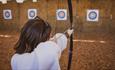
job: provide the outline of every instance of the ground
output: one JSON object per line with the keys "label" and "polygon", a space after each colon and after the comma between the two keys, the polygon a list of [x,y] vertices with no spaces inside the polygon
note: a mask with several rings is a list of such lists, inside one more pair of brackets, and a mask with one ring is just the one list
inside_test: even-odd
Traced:
{"label": "ground", "polygon": [[[115,70],[115,42],[114,44],[115,40],[115,33],[113,32],[102,32],[104,33],[98,32],[78,32],[80,33],[75,33],[74,36],[74,42],[73,55],[72,59],[71,70]],[[14,52],[13,48],[18,39],[19,35],[19,33],[14,31],[13,32],[9,31],[10,32],[6,31],[0,31],[0,70],[11,70],[10,62],[11,58],[11,57],[14,53]],[[68,53],[69,45],[70,43],[68,39],[68,46],[62,54],[60,61],[61,70],[67,70],[68,60]],[[5,35],[7,36],[4,36]]]}

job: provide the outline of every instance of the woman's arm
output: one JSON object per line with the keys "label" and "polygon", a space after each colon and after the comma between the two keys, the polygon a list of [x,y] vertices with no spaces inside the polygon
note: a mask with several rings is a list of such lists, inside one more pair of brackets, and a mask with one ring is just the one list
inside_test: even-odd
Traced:
{"label": "woman's arm", "polygon": [[67,44],[67,38],[65,34],[61,33],[58,33],[54,35],[50,40],[55,42],[59,47],[61,50],[62,51],[66,48]]}
{"label": "woman's arm", "polygon": [[67,38],[71,36],[70,35],[73,33],[73,29],[69,29],[67,30],[63,33],[58,33],[51,38],[50,40],[51,40],[57,43],[61,50],[62,51],[66,48],[67,44]]}

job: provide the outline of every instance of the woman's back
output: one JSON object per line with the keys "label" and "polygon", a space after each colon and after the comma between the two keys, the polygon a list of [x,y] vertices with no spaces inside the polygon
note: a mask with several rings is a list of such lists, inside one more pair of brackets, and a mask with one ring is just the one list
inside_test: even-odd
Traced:
{"label": "woman's back", "polygon": [[49,41],[46,42],[43,42],[38,45],[33,52],[29,53],[19,54],[15,54],[12,58],[11,62],[13,70],[60,70],[59,63],[59,57],[58,57],[60,53],[61,55],[61,51],[57,44],[53,42]]}

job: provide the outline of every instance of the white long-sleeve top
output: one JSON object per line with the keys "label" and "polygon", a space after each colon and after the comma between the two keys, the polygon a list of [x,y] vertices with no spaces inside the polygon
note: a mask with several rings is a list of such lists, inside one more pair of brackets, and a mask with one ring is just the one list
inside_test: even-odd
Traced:
{"label": "white long-sleeve top", "polygon": [[[66,48],[67,44],[67,38],[64,34],[60,33],[57,33],[51,40],[50,42],[50,40],[45,42],[43,42],[37,45],[37,47],[30,53],[18,54],[14,54],[11,59],[11,64],[12,70],[60,70],[59,59],[61,55],[61,52]],[[55,42],[54,40],[55,38]]]}

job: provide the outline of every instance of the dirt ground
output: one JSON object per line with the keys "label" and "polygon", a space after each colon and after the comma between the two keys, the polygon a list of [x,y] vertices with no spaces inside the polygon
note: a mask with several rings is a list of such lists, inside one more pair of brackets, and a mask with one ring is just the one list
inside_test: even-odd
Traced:
{"label": "dirt ground", "polygon": [[[86,33],[81,32],[79,33],[75,33],[74,36],[74,41],[73,56],[71,68],[71,70],[115,70],[115,33],[110,32],[108,33],[98,33],[94,32]],[[11,57],[14,53],[13,47],[18,39],[19,35],[19,33],[18,32],[14,32],[0,31],[0,70],[11,70],[10,63]],[[68,48],[63,52],[60,60],[61,70],[67,70],[68,56],[69,40],[68,41]],[[4,36],[4,35],[8,35],[9,36]]]}

